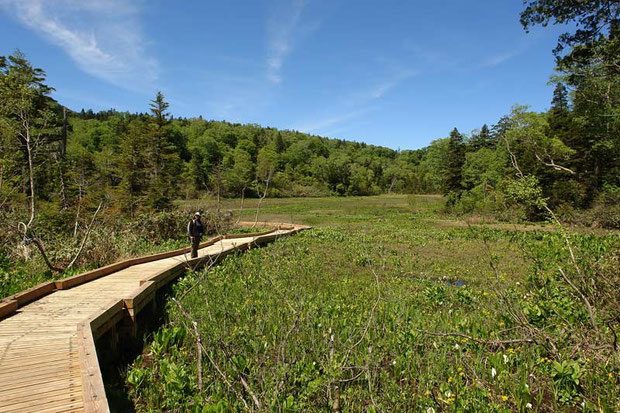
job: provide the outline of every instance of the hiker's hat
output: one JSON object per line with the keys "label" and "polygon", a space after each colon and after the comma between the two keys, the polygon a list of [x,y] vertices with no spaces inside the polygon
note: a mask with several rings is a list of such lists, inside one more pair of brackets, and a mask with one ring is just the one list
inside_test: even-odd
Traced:
{"label": "hiker's hat", "polygon": [[197,212],[195,212],[194,216],[201,216],[201,214],[198,210]]}

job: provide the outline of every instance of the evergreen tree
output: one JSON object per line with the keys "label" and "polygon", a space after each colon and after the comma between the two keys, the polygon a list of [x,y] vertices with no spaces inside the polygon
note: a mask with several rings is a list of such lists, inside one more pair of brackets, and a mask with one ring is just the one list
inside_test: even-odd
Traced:
{"label": "evergreen tree", "polygon": [[283,153],[286,148],[286,146],[282,137],[282,136],[281,132],[278,131],[276,135],[275,142],[275,151],[278,153]]}
{"label": "evergreen tree", "polygon": [[495,146],[495,142],[493,139],[487,124],[484,124],[481,129],[480,132],[480,137],[483,147],[491,148]]}
{"label": "evergreen tree", "polygon": [[568,92],[566,86],[561,82],[556,85],[554,90],[551,104],[551,108],[552,112],[561,113],[565,113],[569,111],[569,105]]}
{"label": "evergreen tree", "polygon": [[151,207],[156,210],[169,209],[172,205],[172,201],[177,196],[178,186],[178,179],[181,171],[179,155],[177,149],[170,141],[170,131],[167,127],[169,122],[169,114],[167,110],[170,105],[166,102],[162,93],[158,92],[155,99],[151,102],[150,107],[151,116],[150,117],[148,135],[148,149],[150,164],[150,185],[148,191],[148,202]]}
{"label": "evergreen tree", "polygon": [[462,182],[462,168],[465,162],[465,147],[462,134],[455,127],[450,134],[448,143],[447,164],[446,178],[444,188],[444,193],[458,196],[463,189]]}
{"label": "evergreen tree", "polygon": [[550,130],[550,132],[569,146],[574,146],[578,143],[573,140],[574,136],[571,125],[571,114],[569,108],[569,102],[567,88],[563,83],[558,83],[555,88],[554,91],[548,118]]}
{"label": "evergreen tree", "polygon": [[495,146],[495,142],[493,140],[488,127],[485,123],[478,133],[474,134],[471,138],[469,142],[469,146],[471,149],[471,151],[476,151],[483,148],[490,148]]}
{"label": "evergreen tree", "polygon": [[136,119],[130,123],[127,131],[121,144],[121,156],[119,161],[119,165],[121,180],[121,209],[133,216],[141,204],[144,194],[148,186],[147,177],[147,171],[148,161],[146,156],[148,127],[142,119]]}
{"label": "evergreen tree", "polygon": [[491,137],[491,141],[496,145],[500,143],[502,139],[504,139],[507,131],[512,127],[512,121],[510,116],[504,115],[499,119],[497,123],[492,126],[490,131]]}

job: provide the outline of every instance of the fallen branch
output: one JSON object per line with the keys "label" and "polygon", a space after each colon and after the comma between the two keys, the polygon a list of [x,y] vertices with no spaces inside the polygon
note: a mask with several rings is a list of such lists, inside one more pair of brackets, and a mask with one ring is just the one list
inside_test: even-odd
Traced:
{"label": "fallen branch", "polygon": [[202,365],[202,354],[201,343],[202,343],[199,331],[197,326],[197,322],[193,321],[191,322],[196,338],[197,364],[198,384],[198,388],[201,393],[203,388]]}
{"label": "fallen branch", "polygon": [[261,409],[261,404],[255,394],[246,382],[241,374],[239,374],[241,384],[242,384],[245,389],[250,395],[251,396],[254,403],[259,410]]}
{"label": "fallen branch", "polygon": [[48,257],[42,242],[38,237],[33,237],[32,240],[39,250],[48,268],[56,272],[62,273],[64,270],[64,268],[59,267],[53,264],[49,258]]}
{"label": "fallen branch", "polygon": [[563,268],[559,268],[559,271],[563,278],[569,286],[573,288],[585,305],[587,309],[589,314],[590,322],[594,330],[598,332],[598,328],[595,322],[593,309],[589,301],[586,296],[582,293],[580,289],[574,285],[566,275],[562,269]]}

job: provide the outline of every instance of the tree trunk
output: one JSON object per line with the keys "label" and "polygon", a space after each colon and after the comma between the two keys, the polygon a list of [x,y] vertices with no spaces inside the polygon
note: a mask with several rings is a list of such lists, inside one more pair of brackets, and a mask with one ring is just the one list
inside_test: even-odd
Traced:
{"label": "tree trunk", "polygon": [[29,185],[30,194],[29,195],[29,207],[30,217],[27,226],[28,229],[34,220],[35,214],[35,198],[34,187],[33,166],[32,153],[30,143],[30,129],[27,121],[24,122],[25,132],[25,140],[27,156],[28,167]]}

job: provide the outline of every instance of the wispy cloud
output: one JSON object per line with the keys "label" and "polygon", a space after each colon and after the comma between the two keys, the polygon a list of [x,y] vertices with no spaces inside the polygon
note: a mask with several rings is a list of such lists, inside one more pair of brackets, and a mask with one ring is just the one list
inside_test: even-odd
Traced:
{"label": "wispy cloud", "polygon": [[348,95],[347,102],[348,104],[353,105],[365,103],[382,98],[387,93],[403,82],[412,77],[417,75],[420,71],[408,69],[403,69],[398,71],[390,76],[386,77],[364,89],[353,92]]}
{"label": "wispy cloud", "polygon": [[509,61],[525,53],[533,46],[534,46],[540,37],[540,33],[532,33],[526,37],[519,40],[504,50],[488,56],[482,60],[481,66],[484,68],[497,66]]}
{"label": "wispy cloud", "polygon": [[287,56],[293,51],[295,40],[295,30],[299,24],[302,13],[306,5],[306,0],[287,0],[278,11],[273,13],[270,17],[267,24],[268,39],[267,74],[269,80],[273,83],[281,83],[283,79],[282,74],[282,67]]}
{"label": "wispy cloud", "polygon": [[311,121],[296,128],[297,130],[308,133],[317,132],[321,131],[343,122],[360,116],[368,111],[367,109],[358,109],[332,116]]}
{"label": "wispy cloud", "polygon": [[50,1],[38,0],[0,0],[0,9],[12,15],[21,23],[47,40],[63,49],[82,71],[121,87],[134,90],[150,87],[157,77],[157,61],[146,53],[145,46],[146,42],[140,28],[138,3],[120,0],[99,0],[95,1],[65,0]]}
{"label": "wispy cloud", "polygon": [[508,61],[524,52],[526,48],[520,48],[505,52],[494,55],[489,56],[485,58],[482,64],[483,67],[493,67],[499,65]]}
{"label": "wispy cloud", "polygon": [[312,133],[326,133],[329,128],[336,127],[338,129],[333,129],[329,132],[339,131],[343,131],[347,129],[343,124],[370,112],[377,101],[383,97],[391,90],[408,79],[418,74],[418,70],[401,69],[395,73],[376,82],[348,94],[336,105],[329,114],[313,120],[307,121],[300,126],[295,128],[301,131]]}

